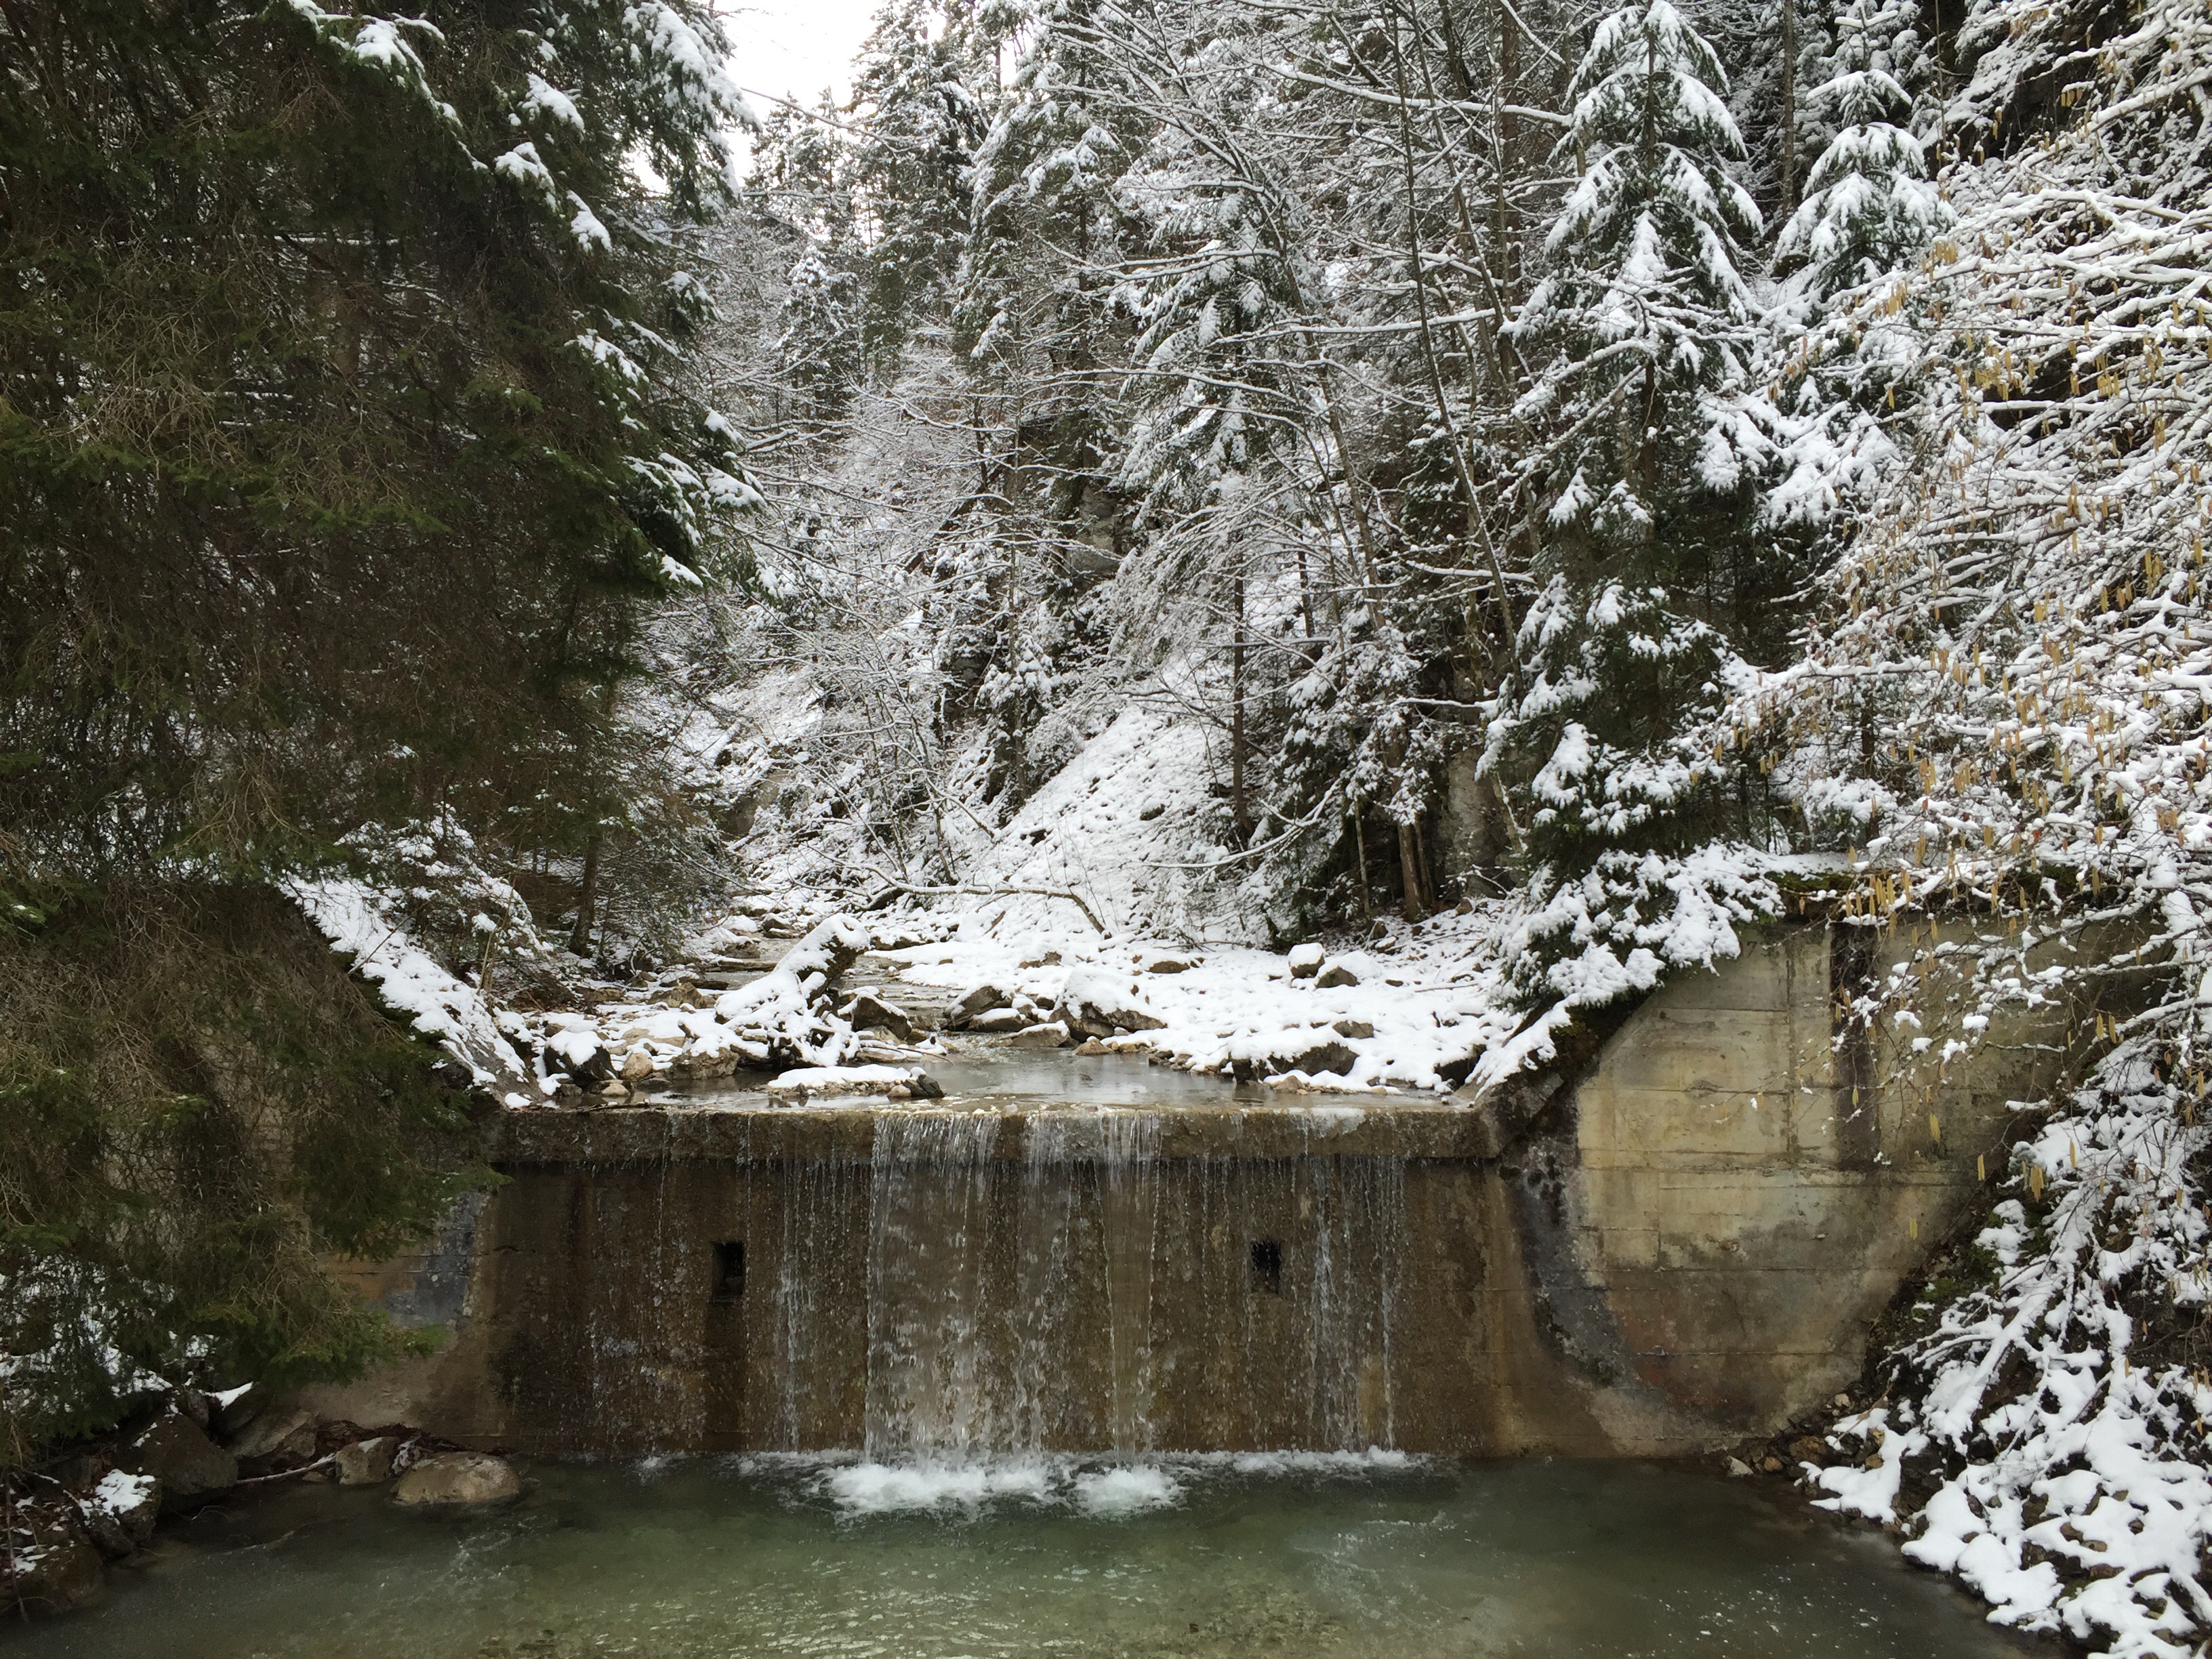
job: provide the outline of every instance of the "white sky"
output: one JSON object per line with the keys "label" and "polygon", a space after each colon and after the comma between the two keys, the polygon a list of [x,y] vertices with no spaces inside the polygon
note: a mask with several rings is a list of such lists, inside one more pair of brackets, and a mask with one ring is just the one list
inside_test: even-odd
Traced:
{"label": "white sky", "polygon": [[[734,44],[729,64],[734,80],[750,93],[787,99],[810,106],[825,86],[833,87],[841,100],[849,90],[850,58],[866,32],[878,0],[747,0],[743,5],[718,7]],[[762,98],[752,100],[761,113],[767,113]]]}

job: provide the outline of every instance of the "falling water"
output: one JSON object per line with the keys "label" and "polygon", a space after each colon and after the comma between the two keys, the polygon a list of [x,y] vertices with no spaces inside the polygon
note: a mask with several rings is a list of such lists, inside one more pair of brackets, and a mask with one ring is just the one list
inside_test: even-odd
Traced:
{"label": "falling water", "polygon": [[813,1118],[763,1111],[720,1158],[641,1146],[623,1160],[522,1172],[533,1191],[500,1270],[515,1316],[495,1354],[506,1413],[497,1433],[616,1451],[863,1449],[872,1460],[941,1462],[1108,1450],[1127,1459],[1187,1449],[1360,1450],[1437,1437],[1440,1423],[1474,1421],[1485,1380],[1453,1345],[1463,1312],[1408,1329],[1399,1308],[1410,1264],[1455,1297],[1480,1273],[1474,1234],[1425,1198],[1419,1251],[1408,1249],[1407,1163],[1397,1156],[1340,1150],[1320,1118],[1304,1146],[1284,1139],[1284,1115],[1111,1107],[1015,1111],[908,1108]]}
{"label": "falling water", "polygon": [[887,1112],[876,1121],[867,1271],[867,1362],[864,1446],[870,1457],[960,1458],[993,1449],[983,1331],[986,1318],[992,1215],[992,1152],[1000,1121],[995,1112]]}

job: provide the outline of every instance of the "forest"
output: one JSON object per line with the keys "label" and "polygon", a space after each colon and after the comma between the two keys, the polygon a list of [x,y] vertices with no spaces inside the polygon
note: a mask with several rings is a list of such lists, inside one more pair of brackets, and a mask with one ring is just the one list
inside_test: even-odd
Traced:
{"label": "forest", "polygon": [[[2212,520],[2212,11],[2194,0],[884,0],[840,100],[753,100],[704,0],[425,0],[416,16],[318,0],[0,1],[0,1469],[121,1421],[161,1377],[341,1376],[406,1344],[316,1265],[422,1237],[457,1194],[492,1185],[470,1126],[558,1070],[558,1011],[782,919],[989,917],[1001,933],[1247,949],[1429,947],[1480,981],[1482,1016],[1365,1081],[1496,1086],[1784,916],[1862,930],[1870,968],[1832,988],[1843,1022],[1951,1064],[2036,1009],[2081,1007],[2060,1089],[2016,1108],[1983,1206],[1885,1330],[1867,1480],[1829,1489],[2018,1625],[2130,1656],[2191,1652],[2210,1628],[2205,1071],[2212,1062],[2212,631],[2203,541]],[[777,1060],[838,1065],[817,1024]]]}

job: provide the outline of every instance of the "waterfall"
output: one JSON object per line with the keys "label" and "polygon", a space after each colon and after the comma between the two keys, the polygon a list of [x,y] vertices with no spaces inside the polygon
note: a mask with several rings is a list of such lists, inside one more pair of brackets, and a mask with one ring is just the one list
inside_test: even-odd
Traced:
{"label": "waterfall", "polygon": [[988,1313],[993,1150],[1000,1120],[996,1113],[893,1112],[878,1117],[872,1159],[866,1295],[867,1344],[864,1449],[871,1458],[958,1459],[991,1449],[991,1406],[983,1336]]}
{"label": "waterfall", "polygon": [[[1018,1111],[908,1108],[855,1112],[733,1114],[700,1130],[720,1137],[714,1155],[639,1134],[612,1158],[520,1175],[537,1196],[512,1224],[513,1252],[500,1258],[516,1310],[495,1358],[510,1434],[613,1450],[807,1451],[860,1449],[872,1461],[941,1463],[1108,1451],[1122,1459],[1195,1449],[1352,1450],[1428,1442],[1477,1417],[1485,1382],[1460,1340],[1483,1245],[1425,1174],[1419,1222],[1408,1218],[1408,1163],[1384,1150],[1347,1146],[1326,1119],[1279,1111],[1050,1108]],[[1408,1273],[1454,1298],[1443,1316],[1407,1332],[1399,1306]],[[1419,1310],[1437,1291],[1406,1296]]]}

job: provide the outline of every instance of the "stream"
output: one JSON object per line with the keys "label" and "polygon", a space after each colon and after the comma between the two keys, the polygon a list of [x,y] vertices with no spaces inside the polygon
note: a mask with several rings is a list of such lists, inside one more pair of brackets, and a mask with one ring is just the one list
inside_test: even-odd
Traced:
{"label": "stream", "polygon": [[1448,1463],[1381,1455],[1172,1458],[1133,1464],[1067,1459],[935,1467],[796,1458],[531,1466],[526,1498],[501,1512],[429,1515],[398,1510],[384,1491],[307,1486],[212,1508],[169,1529],[149,1565],[117,1574],[101,1606],[0,1635],[0,1647],[30,1659],[592,1659],[599,1656],[810,1656],[810,1659],[1291,1656],[1302,1659],[1434,1659],[1480,1656],[1602,1659],[1970,1659],[2027,1652],[1946,1582],[1905,1565],[1889,1539],[1843,1529],[1785,1498],[1695,1472],[1638,1462]]}

